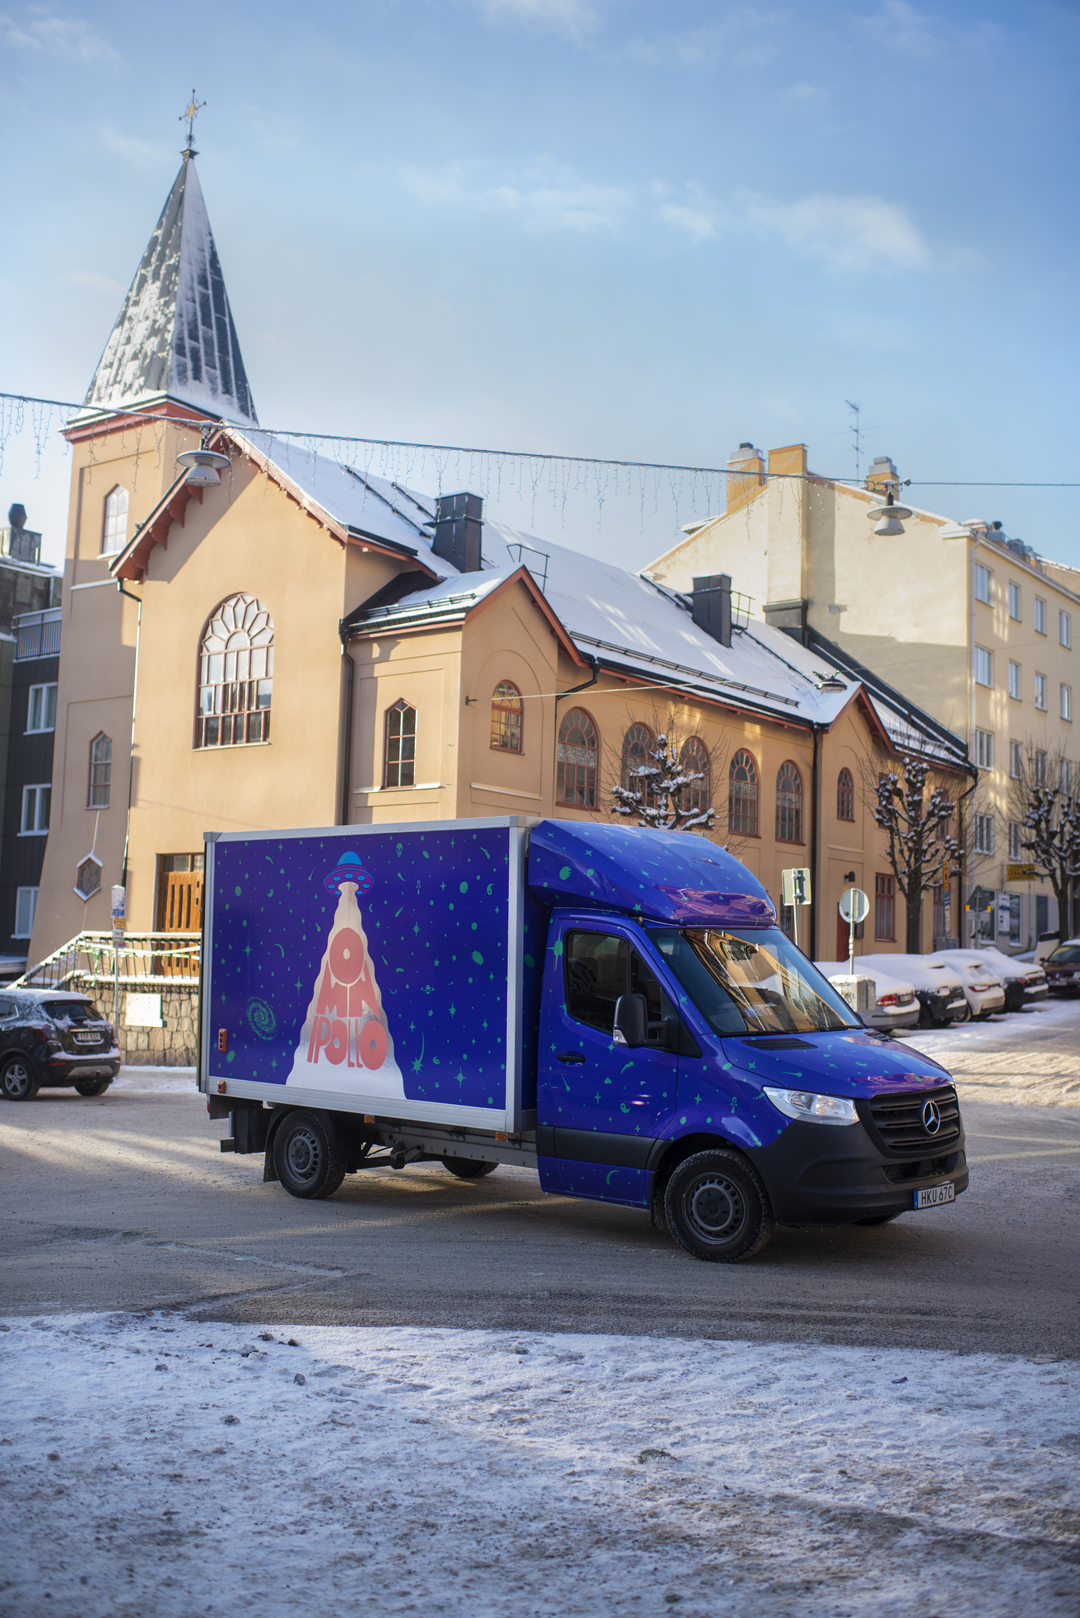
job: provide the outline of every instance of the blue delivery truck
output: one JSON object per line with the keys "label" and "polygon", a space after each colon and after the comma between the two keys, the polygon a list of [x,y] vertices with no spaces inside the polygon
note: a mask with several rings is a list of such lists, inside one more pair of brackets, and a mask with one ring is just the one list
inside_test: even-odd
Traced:
{"label": "blue delivery truck", "polygon": [[731,1263],[763,1248],[776,1225],[877,1224],[952,1201],[968,1184],[961,1117],[950,1076],[935,1063],[868,1028],[782,931],[765,888],[734,857],[700,836],[571,820],[508,818],[207,836],[199,1077],[211,1117],[232,1120],[222,1150],[264,1154],[264,1176],[299,1198],[324,1198],[365,1168],[437,1161],[458,1178],[482,1176],[502,1164],[534,1167],[545,1191],[643,1209],[694,1258]]}

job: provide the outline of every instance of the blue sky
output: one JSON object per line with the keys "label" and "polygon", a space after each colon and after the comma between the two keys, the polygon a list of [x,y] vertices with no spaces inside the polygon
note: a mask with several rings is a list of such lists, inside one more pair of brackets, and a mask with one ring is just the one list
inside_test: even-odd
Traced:
{"label": "blue sky", "polygon": [[[1080,481],[1076,444],[1078,7],[1052,4],[654,4],[593,0],[361,0],[302,7],[273,0],[183,11],[106,0],[87,8],[13,7],[0,16],[6,207],[0,262],[0,388],[80,400],[180,161],[181,113],[193,83],[207,104],[197,123],[198,166],[262,423],[336,433],[722,466],[736,443],[808,443],[814,470],[850,476],[854,463],[847,399],[861,404],[866,455],[892,454],[917,503],[955,517],[995,517],[1046,555],[1080,565],[1079,490],[929,488],[929,480]],[[508,474],[486,491],[493,514],[632,566],[668,547],[679,523],[704,514],[692,488],[622,498],[609,480],[601,525],[594,490],[516,500]],[[6,444],[0,506],[21,497],[59,560],[67,498],[65,453],[53,441],[36,472],[32,433]]]}

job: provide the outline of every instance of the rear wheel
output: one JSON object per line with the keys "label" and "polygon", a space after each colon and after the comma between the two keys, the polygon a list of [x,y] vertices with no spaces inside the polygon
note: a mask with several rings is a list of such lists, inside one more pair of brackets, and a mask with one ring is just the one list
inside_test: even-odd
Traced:
{"label": "rear wheel", "polygon": [[34,1098],[40,1087],[40,1082],[32,1065],[28,1059],[19,1055],[8,1057],[0,1069],[0,1093],[6,1099],[14,1101],[26,1101]]}
{"label": "rear wheel", "polygon": [[274,1164],[279,1180],[290,1194],[301,1199],[317,1199],[329,1197],[340,1188],[346,1172],[346,1165],[338,1156],[335,1141],[330,1130],[316,1114],[298,1110],[285,1119],[275,1134],[273,1152]]}
{"label": "rear wheel", "polygon": [[956,1024],[961,1024],[966,1023],[972,1020],[972,1013],[970,1004],[965,1001],[964,1009],[952,1020]]}
{"label": "rear wheel", "polygon": [[469,1179],[481,1177],[491,1173],[499,1166],[497,1162],[459,1158],[442,1158],[442,1165],[455,1177],[463,1179]]}
{"label": "rear wheel", "polygon": [[110,1086],[111,1078],[88,1078],[76,1081],[74,1087],[79,1095],[86,1097],[93,1097],[104,1093]]}
{"label": "rear wheel", "polygon": [[665,1211],[669,1229],[677,1242],[692,1256],[706,1261],[735,1263],[749,1259],[764,1247],[774,1231],[775,1221],[764,1185],[749,1162],[732,1151],[712,1150],[697,1153],[680,1163],[671,1174],[665,1193]]}

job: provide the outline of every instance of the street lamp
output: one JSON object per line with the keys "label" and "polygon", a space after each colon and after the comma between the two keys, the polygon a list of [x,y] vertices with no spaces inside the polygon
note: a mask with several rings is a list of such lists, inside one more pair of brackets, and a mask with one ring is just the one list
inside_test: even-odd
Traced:
{"label": "street lamp", "polygon": [[188,470],[187,484],[192,487],[205,488],[220,485],[219,471],[227,469],[231,466],[230,457],[203,447],[197,450],[184,451],[177,456],[177,463]]}
{"label": "street lamp", "polygon": [[876,502],[870,506],[866,514],[869,520],[875,521],[874,533],[884,537],[895,537],[903,534],[902,520],[910,518],[913,514],[912,509],[896,503],[895,497],[891,489],[886,494],[885,502]]}

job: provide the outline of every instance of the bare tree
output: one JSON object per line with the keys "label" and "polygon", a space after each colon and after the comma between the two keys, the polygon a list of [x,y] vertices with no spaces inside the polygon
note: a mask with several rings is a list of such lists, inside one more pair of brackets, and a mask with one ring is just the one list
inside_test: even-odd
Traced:
{"label": "bare tree", "polygon": [[647,720],[628,711],[628,725],[640,724],[648,730],[652,745],[644,745],[644,762],[626,765],[624,786],[621,780],[610,787],[613,815],[634,819],[638,825],[678,831],[713,831],[717,811],[712,802],[713,783],[723,762],[718,750],[700,742],[707,758],[686,759],[687,736],[682,736],[675,708],[662,718],[654,709]]}
{"label": "bare tree", "polygon": [[1020,779],[1013,781],[1012,804],[1019,827],[1018,840],[1023,859],[1049,880],[1058,904],[1059,925],[1066,935],[1072,926],[1072,901],[1080,871],[1080,795],[1077,791],[1077,770],[1059,749],[1050,754],[1030,742],[1020,757]]}
{"label": "bare tree", "polygon": [[887,855],[898,887],[906,902],[906,949],[909,954],[919,953],[922,894],[943,882],[946,865],[954,873],[962,863],[962,845],[951,833],[948,826],[956,807],[948,789],[939,785],[926,794],[931,765],[918,757],[903,754],[898,761],[899,773],[894,768],[879,773],[873,789],[872,812],[877,825],[885,831],[888,841]]}

